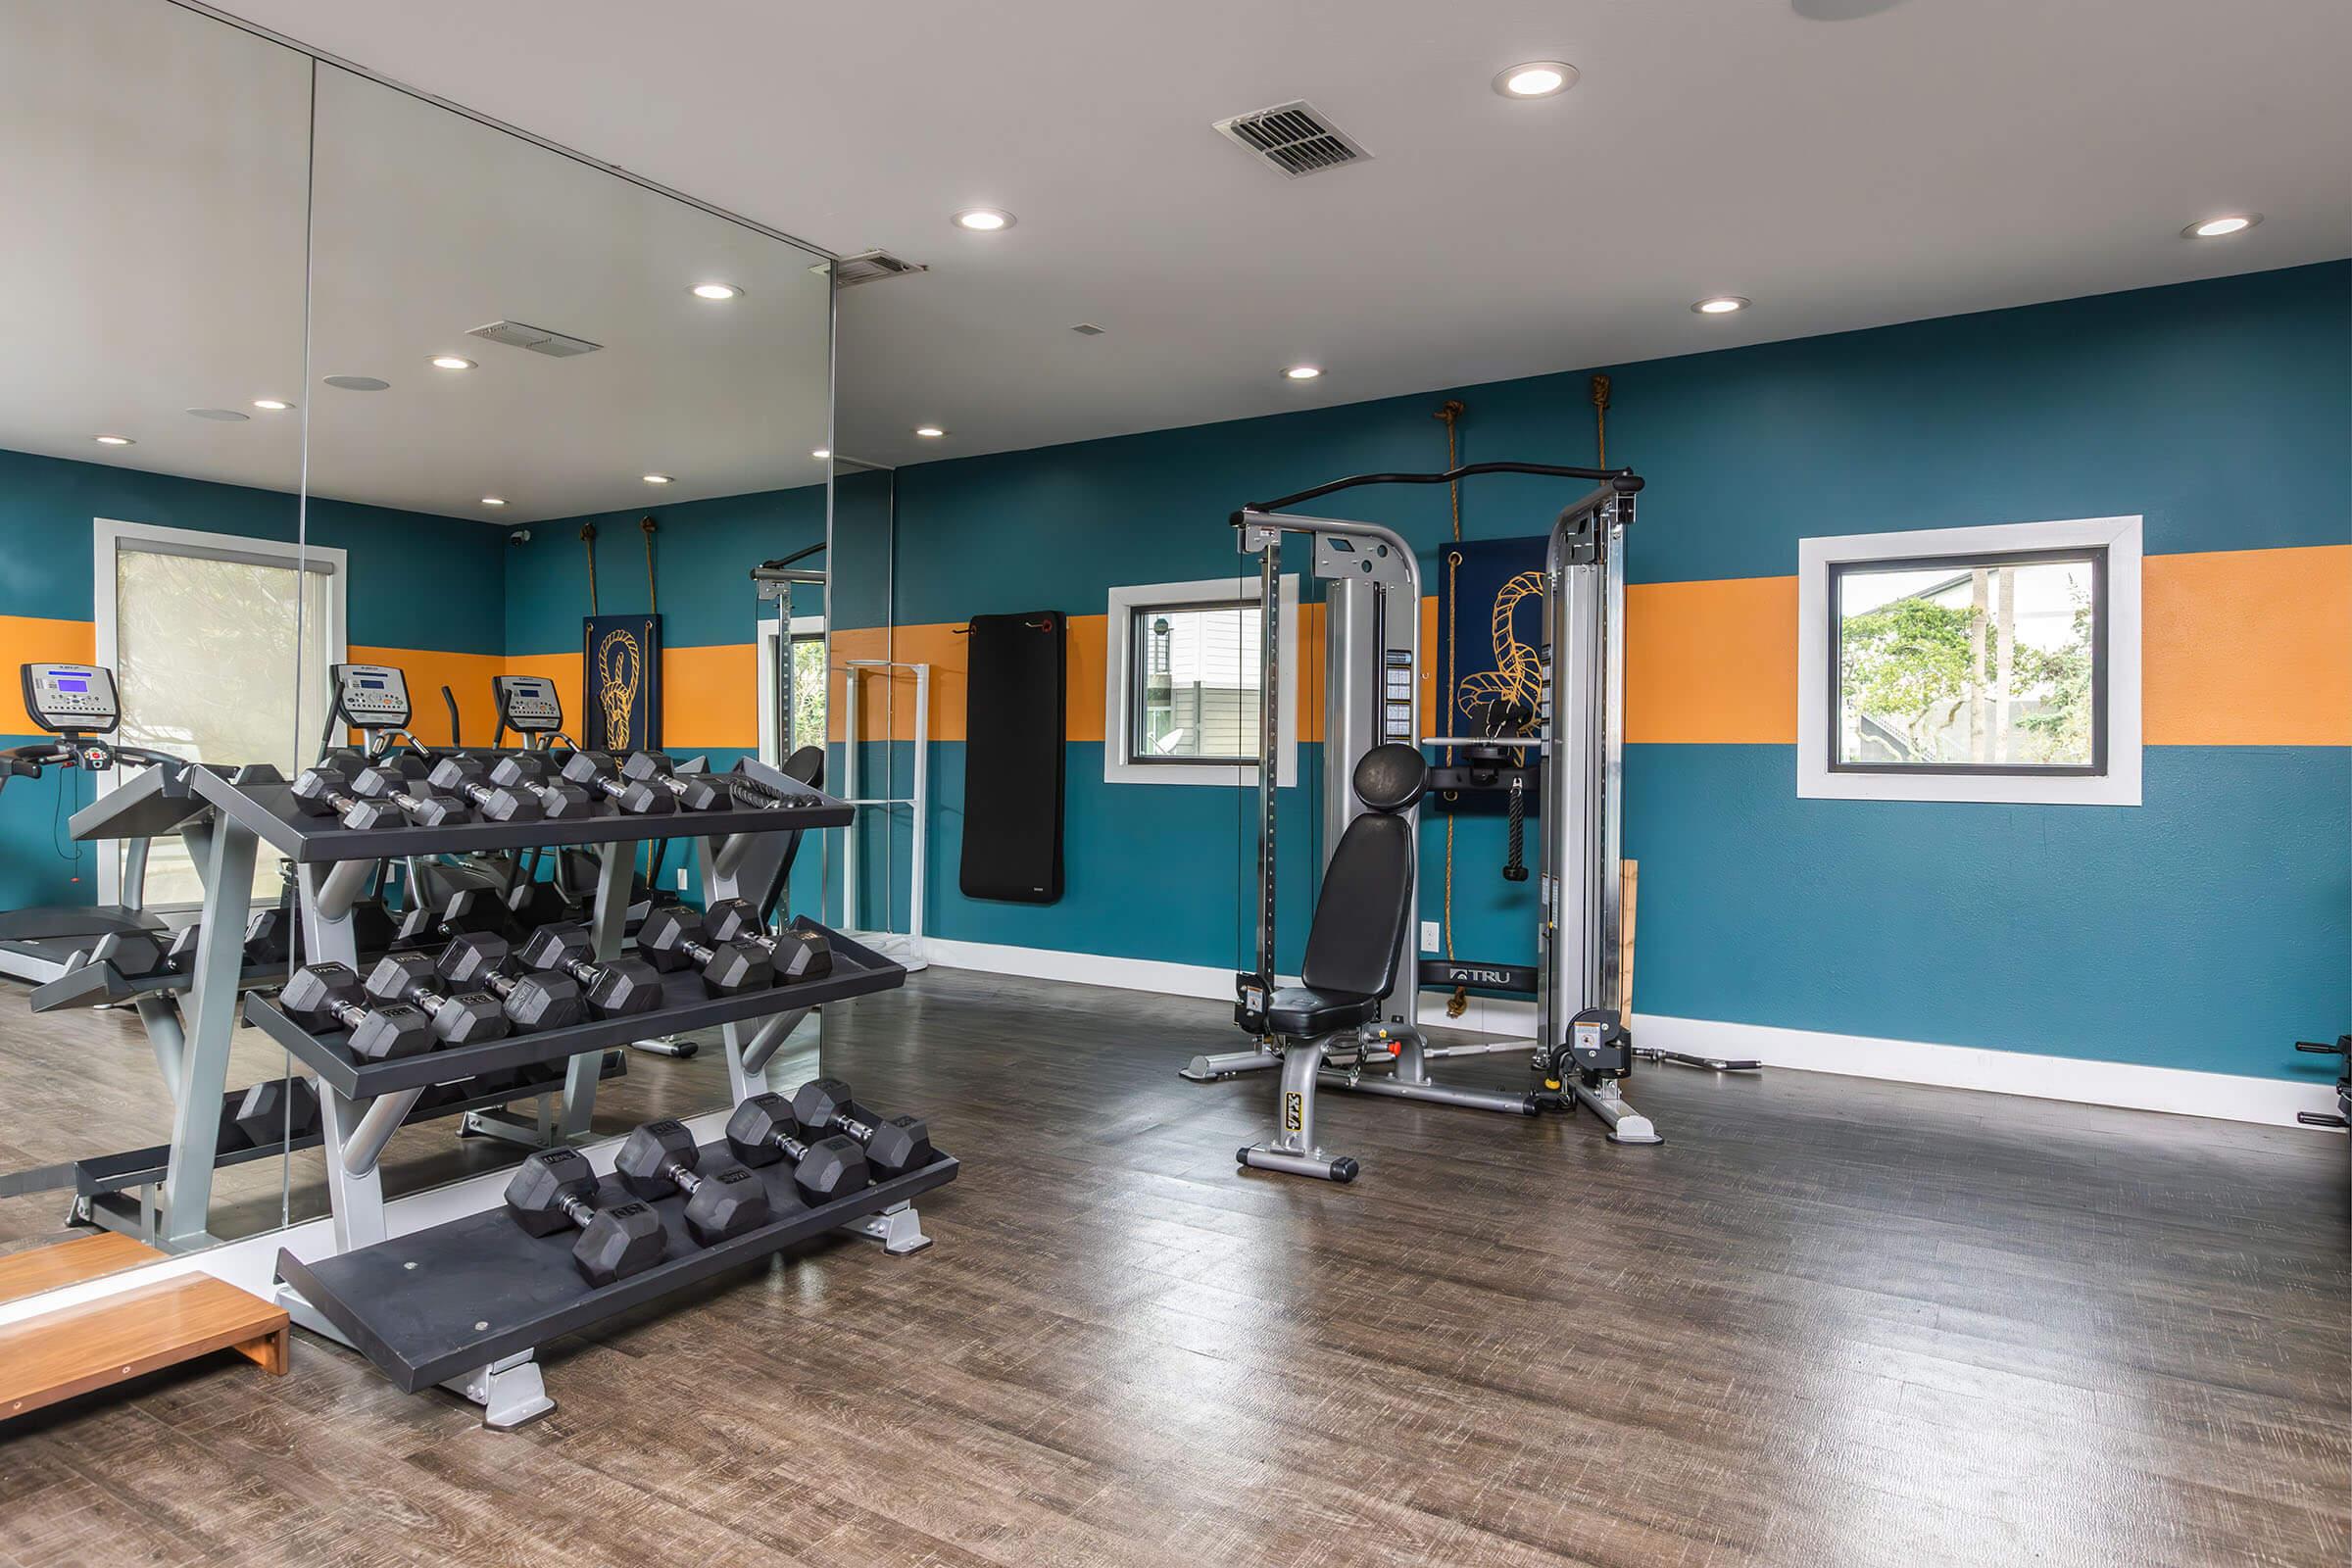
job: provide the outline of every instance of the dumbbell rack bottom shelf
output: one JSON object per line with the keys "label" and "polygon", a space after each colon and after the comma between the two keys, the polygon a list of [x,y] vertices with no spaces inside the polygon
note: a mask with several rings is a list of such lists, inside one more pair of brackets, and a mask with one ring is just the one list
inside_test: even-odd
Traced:
{"label": "dumbbell rack bottom shelf", "polygon": [[[367,1099],[462,1077],[577,1055],[585,1052],[798,1009],[898,987],[906,978],[904,967],[822,926],[801,919],[795,927],[824,933],[832,949],[833,970],[825,977],[731,996],[710,998],[631,1015],[595,1020],[568,1028],[514,1034],[481,1044],[448,1048],[391,1061],[360,1062],[349,1054],[344,1031],[315,1036],[279,1008],[275,999],[256,994],[245,999],[245,1014],[331,1087],[351,1099]],[[663,976],[667,988],[698,993],[702,984],[691,970]]]}
{"label": "dumbbell rack bottom shelf", "polygon": [[[959,1162],[944,1153],[920,1169],[816,1205],[807,1204],[792,1181],[790,1161],[760,1168],[774,1217],[767,1226],[710,1248],[699,1247],[685,1231],[682,1195],[653,1200],[666,1237],[662,1262],[603,1288],[589,1285],[569,1253],[578,1233],[568,1228],[544,1238],[529,1236],[502,1206],[344,1253],[306,1262],[281,1250],[275,1274],[405,1392],[413,1393],[575,1332],[659,1298],[905,1202],[955,1180]],[[595,1201],[602,1208],[630,1199],[617,1177],[602,1177]],[[705,1166],[732,1158],[721,1144],[704,1147]]]}

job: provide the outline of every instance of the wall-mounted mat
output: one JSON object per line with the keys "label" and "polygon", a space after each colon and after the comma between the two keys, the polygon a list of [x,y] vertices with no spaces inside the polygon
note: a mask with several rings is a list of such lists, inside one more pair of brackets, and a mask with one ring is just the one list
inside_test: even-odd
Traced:
{"label": "wall-mounted mat", "polygon": [[1056,903],[1063,893],[1062,838],[1066,717],[1065,617],[1051,611],[972,617],[966,628],[970,638],[967,705],[965,807],[959,885],[966,897],[1039,904]]}

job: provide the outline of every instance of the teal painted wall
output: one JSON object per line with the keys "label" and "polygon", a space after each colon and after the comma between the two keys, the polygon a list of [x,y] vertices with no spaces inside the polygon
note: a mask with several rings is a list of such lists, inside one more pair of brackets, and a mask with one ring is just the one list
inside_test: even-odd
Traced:
{"label": "teal painted wall", "polygon": [[[151,473],[116,466],[0,450],[0,615],[85,620],[94,617],[91,520],[104,518],[284,541],[296,538],[301,509],[291,494]],[[309,510],[309,540],[348,551],[347,636],[352,644],[497,654],[505,647],[504,532],[471,522],[314,498]],[[73,805],[90,800],[89,783],[74,769],[14,781],[0,795],[0,908],[34,903],[88,903],[97,897],[95,861],[86,847],[76,861],[62,824]],[[34,736],[0,737],[0,745],[21,745]]]}
{"label": "teal painted wall", "polygon": [[[1630,747],[1626,845],[1643,863],[1639,1005],[1659,1013],[2275,1076],[2295,1075],[2291,1036],[2340,1030],[2352,1010],[2352,880],[2346,871],[2352,770],[2343,748],[2150,748],[2141,808],[1933,806],[1797,801],[1788,746]],[[1649,479],[1628,565],[1636,582],[1787,574],[1801,536],[2079,515],[2143,514],[2151,554],[2352,541],[2352,264],[2329,265],[1614,368],[1609,456]],[[911,624],[1038,608],[1100,615],[1110,585],[1231,574],[1233,507],[1354,471],[1443,466],[1435,394],[910,467],[899,474],[898,620]],[[1102,783],[1100,745],[1071,745],[1066,767],[1068,893],[1053,907],[967,901],[956,889],[963,750],[944,744],[935,759],[930,929],[948,938],[1224,965],[1239,952],[1248,819],[1233,791]],[[1586,371],[1449,392],[1467,403],[1462,460],[1592,461],[1593,436]],[[1456,838],[1458,947],[1476,956],[1533,956],[1531,895],[1499,881],[1501,824],[1471,818]],[[1506,478],[1465,488],[1462,523],[1472,539],[1541,533],[1563,495],[1539,481]],[[1391,523],[1423,546],[1426,581],[1446,529],[1446,493],[1436,488],[1351,494],[1345,514]],[[1437,913],[1443,832],[1424,834],[1424,916]],[[1284,819],[1294,851],[1309,840],[1310,764]],[[1302,918],[1312,882],[1286,872],[1288,910]]]}

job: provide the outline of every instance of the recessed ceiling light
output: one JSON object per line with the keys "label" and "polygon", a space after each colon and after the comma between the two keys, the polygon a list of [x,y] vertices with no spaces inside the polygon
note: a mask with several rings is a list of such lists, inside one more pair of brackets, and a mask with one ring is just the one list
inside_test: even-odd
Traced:
{"label": "recessed ceiling light", "polygon": [[504,498],[495,496],[485,496],[480,499],[483,506],[496,508],[506,506],[507,502]]}
{"label": "recessed ceiling light", "polygon": [[1519,99],[1543,98],[1555,95],[1576,84],[1580,74],[1574,66],[1558,61],[1536,61],[1515,65],[1497,74],[1493,82],[1494,89],[1503,96]]}
{"label": "recessed ceiling light", "polygon": [[2260,214],[2237,214],[2219,216],[2191,224],[2182,231],[2184,237],[2199,238],[2211,238],[2224,237],[2244,232],[2262,221]]}
{"label": "recessed ceiling light", "polygon": [[1287,368],[1283,372],[1285,377],[1297,381],[1303,381],[1317,378],[1324,372],[1318,366],[1301,364]]}
{"label": "recessed ceiling light", "polygon": [[696,297],[707,301],[719,302],[729,301],[741,297],[744,291],[739,287],[730,283],[712,281],[695,284],[690,292]]}
{"label": "recessed ceiling light", "polygon": [[829,460],[831,456],[830,449],[820,447],[812,451],[811,455],[813,459],[821,461]]}
{"label": "recessed ceiling light", "polygon": [[644,482],[655,485],[664,485],[674,482],[673,476],[667,474],[656,472],[649,472],[642,475]]}
{"label": "recessed ceiling light", "polygon": [[197,417],[219,422],[247,422],[250,416],[243,412],[224,408],[187,408],[186,413]]}
{"label": "recessed ceiling light", "polygon": [[270,412],[283,412],[289,410],[292,406],[288,401],[274,398],[261,398],[253,400],[253,407]]}
{"label": "recessed ceiling light", "polygon": [[434,368],[448,371],[462,371],[477,368],[474,361],[460,356],[444,354],[432,357],[430,363]]}
{"label": "recessed ceiling light", "polygon": [[929,424],[914,426],[913,433],[918,437],[932,439],[944,437],[947,433],[944,427]]}
{"label": "recessed ceiling light", "polygon": [[389,382],[377,377],[362,375],[336,374],[323,377],[324,384],[337,389],[364,392],[378,392],[389,388]]}
{"label": "recessed ceiling light", "polygon": [[1746,297],[1733,296],[1713,296],[1694,302],[1690,308],[1693,312],[1704,315],[1717,316],[1733,314],[1747,308],[1751,303]]}
{"label": "recessed ceiling light", "polygon": [[1013,215],[999,209],[985,208],[970,208],[953,214],[953,220],[957,227],[976,232],[995,232],[1013,226],[1016,220]]}
{"label": "recessed ceiling light", "polygon": [[93,439],[99,444],[114,446],[125,446],[136,444],[132,438],[117,434],[100,434]]}

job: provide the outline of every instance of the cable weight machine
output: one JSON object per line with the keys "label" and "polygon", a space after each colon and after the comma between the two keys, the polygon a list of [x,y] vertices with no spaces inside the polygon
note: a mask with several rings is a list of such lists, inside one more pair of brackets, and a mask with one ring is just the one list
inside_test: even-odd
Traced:
{"label": "cable weight machine", "polygon": [[[1254,967],[1237,974],[1236,1023],[1255,1039],[1252,1050],[1196,1056],[1182,1076],[1204,1082],[1282,1067],[1286,1043],[1268,1031],[1265,1001],[1276,990],[1276,758],[1283,671],[1278,658],[1282,535],[1304,534],[1312,541],[1314,575],[1325,583],[1326,687],[1322,816],[1326,856],[1361,808],[1349,785],[1356,761],[1387,742],[1464,749],[1465,765],[1493,776],[1477,783],[1519,791],[1523,826],[1531,791],[1540,842],[1539,955],[1536,966],[1470,964],[1451,982],[1535,990],[1538,1021],[1533,1043],[1431,1048],[1413,1019],[1413,984],[1387,998],[1378,1020],[1329,1049],[1307,1085],[1522,1114],[1583,1106],[1598,1116],[1614,1143],[1659,1144],[1657,1129],[1627,1101],[1620,1087],[1636,1056],[1718,1068],[1750,1066],[1636,1048],[1621,1011],[1624,545],[1644,481],[1631,470],[1495,462],[1433,471],[1358,474],[1239,511],[1232,519],[1241,553],[1258,557],[1261,691]],[[1557,514],[1546,548],[1543,693],[1535,714],[1498,714],[1487,734],[1419,736],[1420,570],[1402,536],[1379,524],[1297,515],[1287,510],[1344,490],[1386,484],[1445,484],[1491,472],[1587,480],[1597,486]],[[1434,1057],[1530,1049],[1542,1090],[1519,1095],[1431,1082],[1425,1064]]]}

